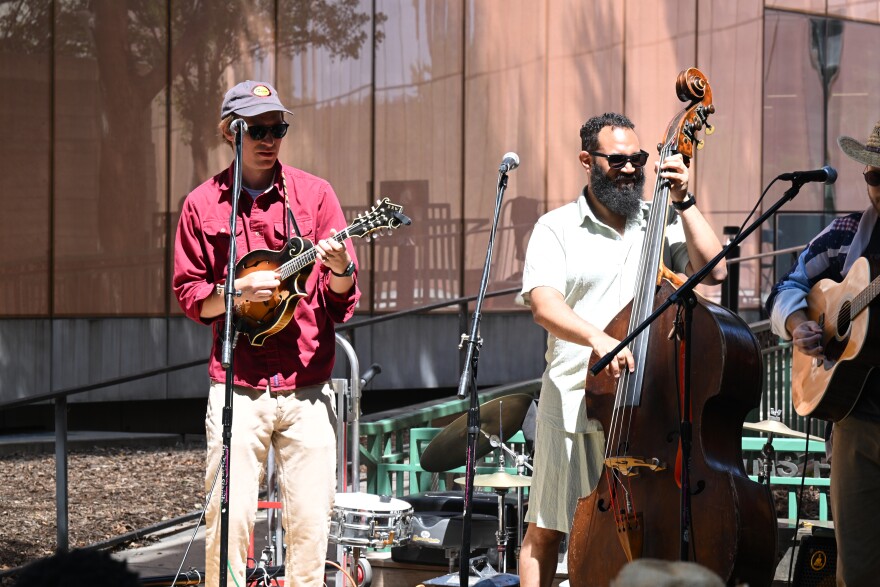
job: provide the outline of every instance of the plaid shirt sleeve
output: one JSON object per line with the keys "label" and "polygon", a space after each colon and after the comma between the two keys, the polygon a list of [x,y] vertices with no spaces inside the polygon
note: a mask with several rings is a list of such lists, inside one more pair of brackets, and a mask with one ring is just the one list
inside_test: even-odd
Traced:
{"label": "plaid shirt sleeve", "polygon": [[773,332],[785,340],[791,340],[791,335],[784,326],[787,319],[792,313],[807,307],[806,299],[812,287],[822,279],[831,279],[838,282],[843,280],[842,269],[850,246],[856,234],[862,213],[856,213],[836,219],[811,241],[785,276],[774,285],[766,303],[766,308],[769,313]]}

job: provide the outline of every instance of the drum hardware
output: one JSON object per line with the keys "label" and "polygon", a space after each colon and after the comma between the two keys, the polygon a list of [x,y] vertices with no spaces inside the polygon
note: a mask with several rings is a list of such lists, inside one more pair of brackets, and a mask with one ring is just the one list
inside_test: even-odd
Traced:
{"label": "drum hardware", "polygon": [[[465,413],[444,428],[427,446],[420,457],[420,467],[426,471],[440,473],[466,465],[467,425],[468,414]],[[514,435],[521,427],[533,398],[525,394],[513,394],[494,399],[481,405],[480,410],[481,431],[505,431],[504,442]],[[490,453],[492,449],[488,436],[484,432],[483,437],[477,439],[476,458],[480,459]],[[503,402],[503,414],[500,407]]]}
{"label": "drum hardware", "polygon": [[[509,488],[517,487],[517,558],[522,541],[522,487],[531,485],[531,479],[523,475],[512,475],[506,472],[504,465],[504,452],[510,453],[517,464],[517,470],[524,474],[526,467],[531,468],[528,464],[526,455],[519,455],[503,444],[520,429],[533,400],[531,396],[523,394],[514,394],[497,398],[481,405],[479,409],[482,435],[477,438],[475,457],[479,459],[490,453],[493,448],[500,448],[498,461],[500,469],[489,475],[474,475],[474,486],[493,488],[498,496],[498,529],[495,534],[499,565],[504,574],[507,564],[506,558],[509,535],[507,531],[504,498]],[[467,446],[468,414],[463,414],[440,432],[428,445],[420,457],[420,465],[426,471],[438,473],[466,465],[467,451],[459,450]],[[478,577],[488,576],[476,571],[471,561],[471,579],[475,571]],[[466,484],[466,478],[455,478],[455,483]],[[487,562],[491,574],[498,574]],[[498,435],[486,433],[487,430],[498,431]]]}
{"label": "drum hardware", "polygon": [[798,438],[807,438],[807,434],[790,428],[778,420],[770,419],[755,423],[747,422],[743,424],[743,428],[746,429],[772,434],[779,436],[786,436]]}
{"label": "drum hardware", "polygon": [[773,442],[774,435],[779,436],[787,436],[797,438],[807,438],[808,434],[791,429],[780,421],[781,409],[776,409],[770,408],[770,418],[756,423],[749,422],[743,423],[743,428],[757,431],[768,434],[767,440],[761,451],[761,471],[757,478],[759,483],[770,483],[770,479],[778,467]]}
{"label": "drum hardware", "polygon": [[404,544],[412,538],[412,519],[413,509],[408,502],[394,498],[364,493],[337,493],[335,499],[331,517],[329,541],[342,547],[349,555],[351,574],[357,581],[359,564],[363,566],[365,580],[370,571],[366,561],[361,561],[363,551],[368,548],[379,549],[389,546],[396,546]]}
{"label": "drum hardware", "polygon": [[[489,562],[484,554],[476,557],[470,558],[468,562],[469,568],[468,581],[467,585],[471,586],[475,585],[488,578],[502,575],[495,570]],[[419,587],[435,586],[456,586],[460,585],[460,578],[458,572],[452,572],[454,568],[454,564],[459,555],[459,551],[451,549],[447,551],[447,555],[450,559],[449,574],[439,577],[424,581]],[[505,577],[512,577],[509,575],[503,575]]]}
{"label": "drum hardware", "polygon": [[[533,472],[533,467],[528,463],[529,457],[523,453],[517,453],[503,443],[499,437],[494,435],[489,435],[489,441],[492,446],[501,449],[513,457],[516,464],[516,468],[519,476],[524,476],[527,468],[530,473]],[[519,559],[519,553],[524,537],[523,489],[523,485],[517,485],[516,490],[517,514],[517,543],[515,555],[517,562]],[[530,487],[531,478],[527,476]],[[486,433],[481,430],[485,436]],[[503,460],[503,452],[501,457]]]}
{"label": "drum hardware", "polygon": [[[502,574],[507,572],[507,550],[509,537],[507,529],[504,502],[505,495],[510,488],[517,488],[517,534],[516,557],[518,561],[522,538],[523,515],[522,510],[522,488],[531,486],[531,477],[521,475],[512,475],[506,472],[504,453],[506,452],[513,456],[517,463],[517,469],[522,472],[526,468],[533,470],[528,463],[526,455],[519,455],[503,443],[498,436],[490,435],[481,430],[484,436],[488,438],[491,446],[502,449],[499,453],[498,463],[500,468],[492,474],[474,475],[474,487],[487,487],[493,489],[498,497],[498,529],[496,533],[496,541],[499,565]],[[465,484],[465,477],[455,478],[456,483]]]}

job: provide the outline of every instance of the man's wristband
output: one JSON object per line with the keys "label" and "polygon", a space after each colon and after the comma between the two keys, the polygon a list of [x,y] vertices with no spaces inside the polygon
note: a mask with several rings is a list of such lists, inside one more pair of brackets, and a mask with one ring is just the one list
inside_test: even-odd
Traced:
{"label": "man's wristband", "polygon": [[332,274],[338,277],[348,277],[352,276],[355,270],[355,264],[351,260],[342,273],[337,273],[331,269]]}
{"label": "man's wristband", "polygon": [[688,192],[685,198],[680,202],[672,201],[672,205],[674,209],[680,213],[686,210],[696,204],[696,198],[692,193]]}

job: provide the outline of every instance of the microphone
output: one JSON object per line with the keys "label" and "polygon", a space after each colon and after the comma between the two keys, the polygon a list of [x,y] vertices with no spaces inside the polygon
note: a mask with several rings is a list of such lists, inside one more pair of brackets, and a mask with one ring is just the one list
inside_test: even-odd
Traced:
{"label": "microphone", "polygon": [[820,169],[805,171],[798,171],[782,174],[777,178],[781,180],[786,180],[798,183],[816,182],[830,184],[835,183],[838,174],[834,168],[827,165]]}
{"label": "microphone", "polygon": [[247,123],[241,118],[236,118],[238,119],[233,120],[230,126],[231,130],[235,133],[239,133],[246,132],[248,129]]}
{"label": "microphone", "polygon": [[509,152],[504,155],[503,160],[499,168],[499,173],[507,173],[518,167],[520,163],[520,160],[517,154],[513,152]]}

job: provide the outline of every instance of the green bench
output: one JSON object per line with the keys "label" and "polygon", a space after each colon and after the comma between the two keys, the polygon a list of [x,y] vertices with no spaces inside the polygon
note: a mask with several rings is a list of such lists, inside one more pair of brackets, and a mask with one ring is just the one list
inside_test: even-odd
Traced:
{"label": "green bench", "polygon": [[[806,440],[796,438],[784,438],[774,437],[772,443],[777,459],[780,455],[792,453],[796,454],[813,453],[825,454],[825,442],[820,439],[809,439],[809,449],[805,452]],[[792,488],[788,495],[788,516],[792,519],[797,518],[797,492],[801,485],[801,474],[790,476],[770,475],[770,487],[787,487]],[[830,486],[830,477],[821,477],[821,471],[814,471],[814,475],[807,476],[804,482],[804,487],[814,486],[820,489],[818,519],[822,521],[828,521],[828,497],[827,493]],[[768,439],[761,437],[743,437],[741,447],[743,452],[744,464],[748,472],[753,473],[749,466],[749,462],[756,463]],[[749,474],[750,479],[757,481],[759,477],[755,474]],[[804,458],[804,467],[809,459]]]}

